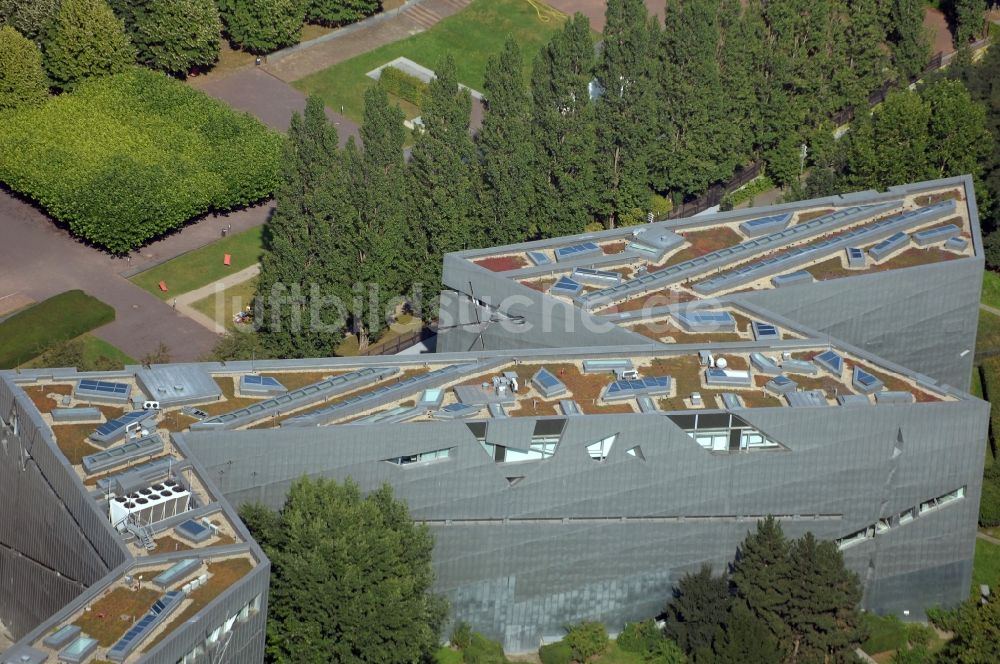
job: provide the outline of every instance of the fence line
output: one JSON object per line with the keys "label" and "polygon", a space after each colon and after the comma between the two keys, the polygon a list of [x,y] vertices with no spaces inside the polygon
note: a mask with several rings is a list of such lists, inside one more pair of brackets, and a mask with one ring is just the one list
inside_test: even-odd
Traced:
{"label": "fence line", "polygon": [[[662,219],[674,219],[691,216],[720,204],[723,196],[740,188],[759,176],[764,163],[759,159],[751,165],[739,171],[726,183],[718,183],[712,186],[700,197],[676,206]],[[955,53],[946,55],[941,51],[932,57],[920,74],[911,78],[908,85],[929,74],[945,67],[954,59]],[[887,81],[869,95],[868,102],[870,108],[882,103],[890,91],[899,86],[896,81]],[[831,119],[837,127],[847,124],[853,119],[855,111],[852,106],[832,114]],[[969,45],[972,54],[985,47],[990,39],[984,38]]]}
{"label": "fence line", "polygon": [[359,352],[359,355],[367,356],[396,354],[403,350],[407,349],[436,334],[436,322],[411,332],[397,337],[391,340],[377,344],[371,345],[364,350]]}

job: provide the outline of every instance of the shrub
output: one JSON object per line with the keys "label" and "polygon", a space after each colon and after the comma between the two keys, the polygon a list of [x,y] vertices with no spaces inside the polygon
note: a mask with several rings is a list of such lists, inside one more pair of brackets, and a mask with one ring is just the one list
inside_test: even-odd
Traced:
{"label": "shrub", "polygon": [[218,0],[219,11],[226,28],[226,32],[234,45],[252,53],[267,53],[296,43],[300,40],[302,26],[305,16],[306,3],[301,0]]}
{"label": "shrub", "polygon": [[43,106],[13,111],[0,126],[0,181],[37,201],[56,219],[67,224],[76,235],[116,253],[125,252],[212,209],[227,209],[252,203],[268,196],[276,185],[281,138],[248,115],[235,113],[220,102],[163,75],[137,69],[86,84],[77,91],[54,98]]}
{"label": "shrub", "polygon": [[46,36],[44,44],[44,63],[55,85],[64,90],[72,90],[84,80],[121,72],[135,62],[135,51],[125,33],[123,22],[117,18],[104,0],[63,0]]}
{"label": "shrub", "polygon": [[1000,270],[1000,230],[995,230],[983,236],[984,253],[986,265],[993,270]]}
{"label": "shrub", "polygon": [[171,0],[167,2],[152,2],[147,10],[138,14],[134,36],[140,62],[156,69],[177,74],[185,74],[195,67],[211,65],[218,59],[220,44],[221,22],[215,0]]}
{"label": "shrub", "polygon": [[54,296],[6,319],[0,325],[0,369],[10,369],[85,333],[115,320],[114,308],[79,290],[72,290]]}
{"label": "shrub", "polygon": [[539,658],[543,664],[572,664],[573,660],[573,655],[570,645],[565,641],[561,641],[543,646],[539,649]]}
{"label": "shrub", "polygon": [[929,646],[936,634],[933,628],[928,625],[917,623],[911,623],[906,626],[907,641],[912,647],[923,646]]}
{"label": "shrub", "polygon": [[655,193],[651,193],[649,206],[654,215],[654,218],[661,218],[668,214],[673,208],[673,203],[670,199]]}
{"label": "shrub", "polygon": [[472,634],[470,626],[466,622],[462,621],[457,624],[453,630],[450,639],[450,644],[460,650],[464,650],[469,647],[472,639]]}
{"label": "shrub", "polygon": [[565,640],[569,646],[574,660],[581,662],[586,662],[599,655],[604,653],[608,646],[608,634],[603,624],[593,621],[585,621],[569,628]]}
{"label": "shrub", "polygon": [[464,664],[507,664],[507,660],[503,652],[502,646],[497,642],[491,640],[480,633],[476,632],[471,634],[471,638],[468,647],[463,650],[463,660]]}
{"label": "shrub", "polygon": [[10,26],[1,26],[0,31],[0,111],[26,106],[35,106],[44,102],[48,95],[48,82],[42,66],[41,53],[36,45]]}
{"label": "shrub", "polygon": [[627,624],[616,640],[620,649],[628,652],[643,653],[651,652],[658,642],[665,639],[653,620],[646,620]]}
{"label": "shrub", "polygon": [[766,175],[762,174],[739,189],[724,196],[721,205],[722,209],[731,209],[745,201],[751,200],[759,194],[774,188],[776,184]]}
{"label": "shrub", "polygon": [[386,67],[381,70],[379,81],[386,91],[417,106],[421,107],[428,92],[428,84],[416,77],[406,73],[394,67]]}
{"label": "shrub", "polygon": [[356,22],[379,11],[381,7],[381,0],[310,0],[306,12],[308,22],[331,26],[339,26]]}

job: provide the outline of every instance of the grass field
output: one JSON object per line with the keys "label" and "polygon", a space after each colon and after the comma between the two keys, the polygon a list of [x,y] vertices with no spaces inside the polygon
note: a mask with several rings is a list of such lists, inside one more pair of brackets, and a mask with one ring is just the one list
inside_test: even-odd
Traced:
{"label": "grass field", "polygon": [[984,272],[981,302],[986,304],[1000,309],[1000,273],[998,273],[987,270]]}
{"label": "grass field", "polygon": [[[218,294],[214,294],[195,302],[191,306],[198,311],[208,316],[228,330],[234,330],[233,316],[237,311],[242,310],[252,302],[258,278],[253,278],[231,287]],[[223,308],[222,312],[218,311],[220,302]]]}
{"label": "grass field", "polygon": [[113,308],[80,290],[73,290],[59,294],[23,310],[0,323],[0,368],[6,369],[13,368],[37,356],[61,342],[67,341],[115,320],[115,313]]}
{"label": "grass field", "polygon": [[[216,241],[147,270],[132,277],[132,282],[163,300],[168,300],[178,295],[206,285],[233,273],[251,266],[258,262],[263,249],[264,226],[259,226]],[[231,266],[223,265],[223,258],[226,253],[231,254]],[[161,280],[165,282],[169,290],[165,292],[160,291],[158,284]]]}
{"label": "grass field", "polygon": [[972,581],[974,594],[978,595],[980,584],[988,584],[993,589],[1000,588],[1000,546],[978,538],[976,544]]}
{"label": "grass field", "polygon": [[[84,370],[97,365],[98,360],[105,358],[122,367],[129,364],[138,364],[138,361],[115,346],[91,334],[85,334],[75,339],[82,344],[83,358],[83,364],[77,368]],[[22,368],[48,367],[48,364],[41,355],[21,365]]]}
{"label": "grass field", "polygon": [[[562,17],[551,13],[549,22],[543,22],[531,4],[522,0],[476,0],[464,10],[443,20],[430,29],[404,40],[383,46],[297,81],[293,85],[303,91],[320,95],[328,107],[339,111],[343,105],[345,115],[356,121],[361,121],[364,90],[374,83],[365,73],[400,56],[406,57],[432,70],[446,52],[451,52],[456,60],[459,82],[482,92],[485,65],[489,56],[500,51],[507,34],[512,34],[521,46],[526,76],[539,49],[561,27]],[[415,111],[413,107],[403,107],[411,118]]]}

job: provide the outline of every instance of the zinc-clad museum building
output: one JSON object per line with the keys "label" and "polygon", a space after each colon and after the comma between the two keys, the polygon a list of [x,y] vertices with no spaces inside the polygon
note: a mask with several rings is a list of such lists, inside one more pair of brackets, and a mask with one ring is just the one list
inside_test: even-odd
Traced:
{"label": "zinc-clad museum building", "polygon": [[0,494],[7,509],[0,521],[0,620],[16,641],[0,662],[260,662],[270,564],[236,516],[235,507],[255,500],[279,508],[292,481],[304,475],[354,479],[367,491],[388,482],[434,535],[436,586],[451,602],[452,616],[521,652],[562,635],[563,624],[599,619],[612,631],[660,612],[678,578],[707,562],[720,571],[757,519],[773,513],[793,538],[808,531],[837,543],[864,586],[864,609],[916,619],[930,606],[956,604],[969,593],[989,406],[966,392],[971,372],[984,260],[971,179],[954,178],[890,189],[446,255],[437,354],[167,365],[85,374],[66,368],[0,373]]}

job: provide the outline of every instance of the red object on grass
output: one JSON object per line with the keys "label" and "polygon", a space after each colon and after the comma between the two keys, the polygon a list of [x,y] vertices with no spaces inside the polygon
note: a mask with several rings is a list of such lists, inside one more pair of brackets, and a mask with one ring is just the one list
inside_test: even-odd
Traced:
{"label": "red object on grass", "polygon": [[158,285],[160,290],[164,292],[168,291],[167,285],[166,285],[165,281],[160,281]]}
{"label": "red object on grass", "polygon": [[224,255],[224,259],[223,261],[224,265],[229,266],[231,263],[231,256],[230,254],[226,254]]}

